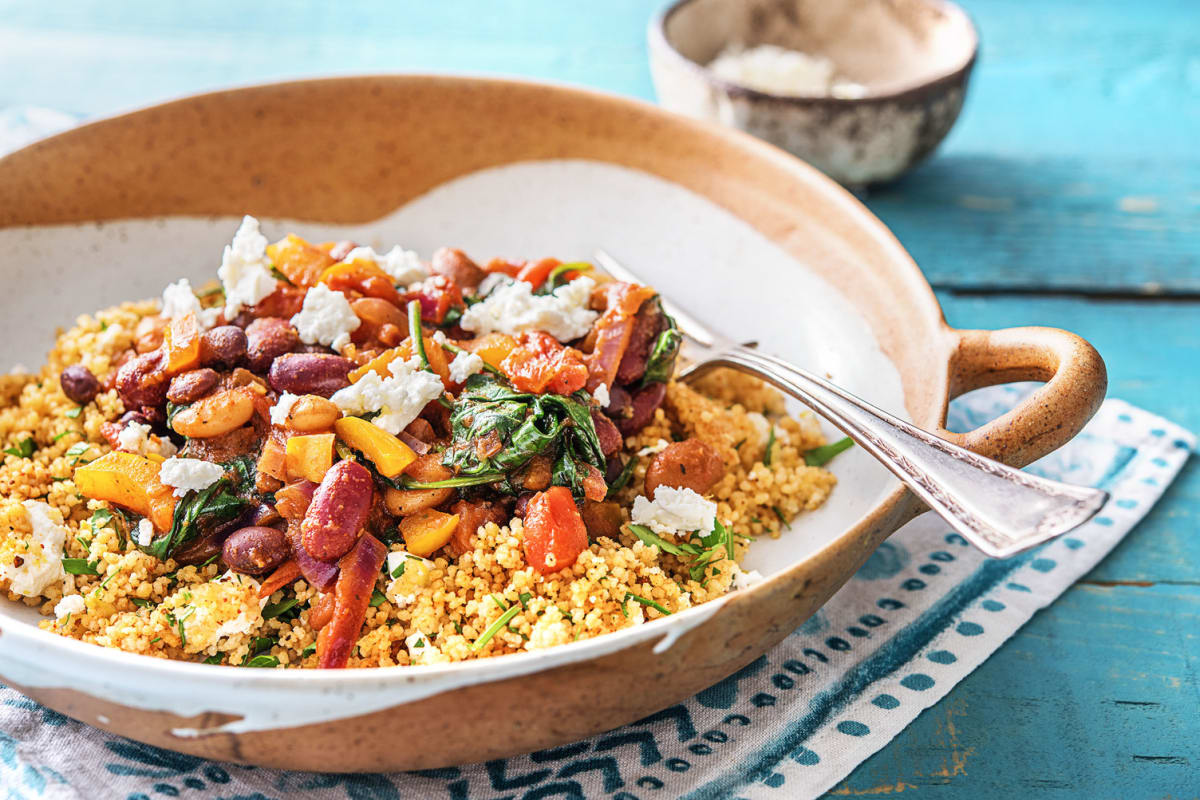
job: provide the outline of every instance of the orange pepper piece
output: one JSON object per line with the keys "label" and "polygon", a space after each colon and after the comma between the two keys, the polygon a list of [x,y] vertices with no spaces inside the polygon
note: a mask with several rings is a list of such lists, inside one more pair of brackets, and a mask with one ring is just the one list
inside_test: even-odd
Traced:
{"label": "orange pepper piece", "polygon": [[85,497],[114,503],[150,519],[157,531],[167,531],[171,528],[176,502],[172,488],[163,484],[159,478],[160,463],[144,456],[118,451],[113,451],[75,470],[74,479],[77,488]]}
{"label": "orange pepper piece", "polygon": [[326,250],[312,244],[292,233],[287,237],[267,247],[267,254],[277,269],[294,285],[307,288],[315,285],[320,277],[335,261]]}

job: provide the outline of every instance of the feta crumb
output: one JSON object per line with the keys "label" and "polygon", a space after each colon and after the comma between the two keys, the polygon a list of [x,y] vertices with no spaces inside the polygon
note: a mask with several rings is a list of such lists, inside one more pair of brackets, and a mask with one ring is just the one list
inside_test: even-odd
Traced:
{"label": "feta crumb", "polygon": [[411,664],[426,664],[445,663],[450,660],[433,644],[428,635],[418,631],[405,638],[405,645],[409,653]]}
{"label": "feta crumb", "polygon": [[774,94],[789,96],[827,95],[844,99],[856,99],[867,95],[866,87],[837,75],[835,64],[827,58],[773,45],[765,44],[746,49],[741,44],[730,44],[707,66],[720,78],[753,89]]}
{"label": "feta crumb", "polygon": [[221,310],[217,308],[204,309],[193,291],[189,281],[185,278],[167,286],[163,291],[161,315],[170,320],[190,312],[194,314],[201,330],[207,330],[215,326],[221,314]]}
{"label": "feta crumb", "polygon": [[65,595],[55,606],[54,611],[56,618],[61,619],[72,614],[81,614],[85,612],[86,608],[86,604],[82,595],[79,594]]}
{"label": "feta crumb", "polygon": [[163,462],[160,468],[159,477],[162,483],[175,488],[174,495],[181,498],[189,491],[204,491],[224,475],[225,469],[218,464],[198,459],[173,457]]}
{"label": "feta crumb", "polygon": [[500,332],[513,335],[529,330],[543,330],[563,342],[579,338],[586,335],[600,314],[587,308],[595,282],[590,278],[583,276],[555,289],[551,295],[534,295],[531,285],[523,281],[516,281],[495,289],[486,299],[466,309],[459,323],[466,330],[478,333]]}
{"label": "feta crumb", "polygon": [[655,444],[641,448],[637,453],[638,456],[642,457],[655,454],[664,450],[669,446],[669,443],[664,439],[659,438]]}
{"label": "feta crumb", "polygon": [[361,321],[354,312],[343,292],[331,290],[323,284],[318,284],[306,292],[301,311],[291,318],[292,325],[296,328],[302,342],[309,344],[319,343],[330,347],[339,352],[350,342],[350,333],[361,325]]}
{"label": "feta crumb", "polygon": [[196,653],[215,648],[220,639],[251,633],[261,622],[261,609],[269,598],[258,598],[260,583],[249,576],[228,572],[221,577],[206,583],[189,585],[178,590],[159,606],[165,612],[170,612],[175,621],[165,620],[175,633],[182,625],[187,641],[183,646],[185,652]]}
{"label": "feta crumb", "polygon": [[147,519],[143,519],[139,521],[135,540],[138,545],[144,547],[148,546],[152,543],[155,531],[152,523]]}
{"label": "feta crumb", "polygon": [[232,320],[241,310],[243,306],[251,306],[258,303],[276,290],[278,282],[271,272],[269,260],[266,255],[267,239],[261,232],[258,220],[246,215],[230,244],[225,247],[218,275],[223,285],[225,296],[225,317]]}
{"label": "feta crumb", "polygon": [[646,525],[656,524],[677,531],[696,531],[709,532],[714,528],[717,506],[714,501],[707,500],[690,488],[677,488],[661,485],[655,488],[653,501],[641,496],[635,498],[631,515],[634,523]]}
{"label": "feta crumb", "polygon": [[330,399],[346,414],[357,415],[378,412],[372,423],[395,436],[417,417],[427,404],[443,395],[444,387],[438,375],[420,369],[419,359],[414,357],[406,361],[394,360],[388,366],[391,377],[381,378],[375,371],[368,371],[353,384],[334,393]]}
{"label": "feta crumb", "polygon": [[744,571],[740,566],[735,563],[733,567],[731,591],[746,589],[760,582],[765,578],[756,570]]}
{"label": "feta crumb", "polygon": [[449,373],[451,381],[455,383],[465,383],[468,377],[482,371],[484,362],[480,356],[464,350],[458,353],[449,365]]}
{"label": "feta crumb", "polygon": [[480,283],[476,290],[477,297],[487,297],[499,287],[515,282],[513,278],[501,272],[494,272],[486,275]]}
{"label": "feta crumb", "polygon": [[592,392],[592,396],[595,402],[601,409],[605,409],[610,405],[611,401],[609,390],[607,385],[602,383]]}
{"label": "feta crumb", "polygon": [[350,251],[342,261],[350,262],[360,259],[372,260],[400,286],[424,280],[429,275],[415,251],[406,250],[397,245],[385,254],[378,254],[371,247],[361,246]]}
{"label": "feta crumb", "polygon": [[273,425],[279,426],[283,426],[287,423],[287,419],[289,414],[296,403],[302,396],[288,392],[283,392],[272,407],[270,413],[270,418]]}
{"label": "feta crumb", "polygon": [[151,429],[148,424],[133,422],[127,422],[117,435],[118,444],[117,449],[123,451],[143,455],[157,454],[166,457],[174,456],[178,449],[169,440],[150,433]]}
{"label": "feta crumb", "polygon": [[65,573],[62,567],[63,545],[68,533],[60,512],[42,501],[26,500],[22,502],[32,530],[27,549],[19,551],[10,556],[6,555],[0,565],[0,576],[10,581],[9,591],[28,597],[36,597],[44,593],[47,588],[64,577]]}
{"label": "feta crumb", "polygon": [[387,574],[391,579],[385,593],[388,599],[401,608],[413,603],[422,589],[429,585],[432,576],[433,562],[405,551],[390,551],[387,556]]}

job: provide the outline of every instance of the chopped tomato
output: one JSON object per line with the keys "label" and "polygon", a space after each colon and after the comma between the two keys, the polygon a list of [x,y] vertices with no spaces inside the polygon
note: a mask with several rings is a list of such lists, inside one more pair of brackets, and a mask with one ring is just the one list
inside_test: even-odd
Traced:
{"label": "chopped tomato", "polygon": [[578,557],[588,546],[587,530],[569,489],[561,486],[555,486],[536,494],[529,501],[525,514],[523,547],[527,563],[544,576],[572,566]]}
{"label": "chopped tomato", "polygon": [[534,289],[540,287],[547,279],[552,271],[562,263],[558,259],[550,258],[546,258],[536,261],[526,261],[517,276],[518,280],[531,284]]}
{"label": "chopped tomato", "polygon": [[501,363],[500,368],[518,391],[535,393],[550,392],[561,394],[570,394],[583,388],[588,378],[588,369],[579,351],[564,346],[547,333],[540,331],[526,331],[520,335],[517,345]]}
{"label": "chopped tomato", "polygon": [[464,307],[462,289],[453,280],[441,275],[434,275],[424,281],[418,290],[406,293],[403,297],[404,304],[415,299],[421,303],[422,322],[440,325],[452,307]]}

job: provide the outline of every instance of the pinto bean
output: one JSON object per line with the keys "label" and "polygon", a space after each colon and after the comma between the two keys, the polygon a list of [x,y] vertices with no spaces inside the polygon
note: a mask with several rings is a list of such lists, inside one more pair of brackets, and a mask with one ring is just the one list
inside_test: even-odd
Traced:
{"label": "pinto bean", "polygon": [[291,545],[285,533],[275,528],[255,525],[241,528],[233,532],[225,539],[222,549],[222,559],[231,571],[251,575],[259,575],[271,570],[291,557]]}
{"label": "pinto bean", "polygon": [[83,405],[91,401],[99,393],[100,385],[94,374],[86,366],[75,364],[64,369],[60,376],[60,385],[65,395],[74,402]]}
{"label": "pinto bean", "polygon": [[161,349],[134,357],[121,366],[116,376],[116,387],[126,408],[130,409],[159,406],[165,401],[168,383],[164,365],[164,355]]}
{"label": "pinto bean", "polygon": [[189,438],[213,438],[228,433],[240,427],[250,420],[254,413],[254,393],[248,388],[243,387],[221,391],[203,398],[175,414],[172,421],[172,428],[179,434]]}
{"label": "pinto bean", "polygon": [[287,415],[287,425],[298,432],[305,433],[328,430],[340,416],[340,409],[330,401],[316,395],[304,395],[294,403]]}
{"label": "pinto bean", "polygon": [[662,485],[678,488],[688,488],[704,496],[724,476],[725,467],[716,451],[709,445],[697,439],[689,439],[673,443],[652,457],[645,474],[645,495],[652,498],[658,486]]}
{"label": "pinto bean", "polygon": [[248,338],[245,331],[233,325],[226,325],[213,328],[203,333],[201,337],[200,359],[203,365],[222,365],[230,367],[236,366],[247,356]]}
{"label": "pinto bean", "polygon": [[289,392],[297,394],[312,394],[327,398],[340,389],[350,385],[348,374],[354,367],[353,362],[338,355],[309,353],[292,353],[279,356],[271,365],[268,377],[271,387],[279,392]]}
{"label": "pinto bean", "polygon": [[[360,320],[360,326],[351,333],[351,340],[356,344],[370,343],[381,340],[385,328],[389,326],[395,331],[405,331],[409,325],[406,313],[387,300],[373,297],[363,297],[350,302],[351,308]],[[393,331],[389,331],[390,338]]]}
{"label": "pinto bean", "polygon": [[442,247],[433,254],[430,268],[430,272],[435,275],[442,275],[454,281],[459,287],[471,289],[475,288],[480,284],[487,273],[460,250],[452,248]]}
{"label": "pinto bean", "polygon": [[342,460],[329,469],[314,494],[300,527],[304,549],[316,559],[332,561],[342,556],[352,548],[362,529],[371,506],[373,491],[373,482],[369,471],[357,462]]}
{"label": "pinto bean", "polygon": [[629,408],[628,416],[616,419],[616,425],[620,432],[627,436],[635,434],[647,425],[654,417],[654,413],[661,404],[665,396],[665,384],[656,382],[643,387],[633,394]]}
{"label": "pinto bean", "polygon": [[170,402],[180,404],[191,403],[210,393],[216,386],[219,380],[219,376],[214,370],[207,368],[200,368],[182,373],[176,376],[171,380],[166,396]]}
{"label": "pinto bean", "polygon": [[300,343],[299,334],[287,319],[275,317],[263,317],[250,323],[245,330],[248,363],[251,369],[260,373],[268,370],[276,358],[297,348]]}

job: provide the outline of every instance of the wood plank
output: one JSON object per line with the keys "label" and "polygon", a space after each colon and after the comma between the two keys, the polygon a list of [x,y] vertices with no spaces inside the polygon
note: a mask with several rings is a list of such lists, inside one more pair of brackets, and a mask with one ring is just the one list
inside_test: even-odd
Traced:
{"label": "wood plank", "polygon": [[1043,611],[941,702],[927,710],[884,749],[863,763],[831,795],[874,795],[916,790],[919,797],[1011,798],[1015,797],[1074,798],[1195,797],[1200,756],[1195,709],[1200,701],[1196,680],[1200,657],[1200,587],[1159,585],[1146,587],[1077,586]]}

